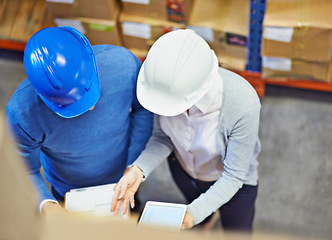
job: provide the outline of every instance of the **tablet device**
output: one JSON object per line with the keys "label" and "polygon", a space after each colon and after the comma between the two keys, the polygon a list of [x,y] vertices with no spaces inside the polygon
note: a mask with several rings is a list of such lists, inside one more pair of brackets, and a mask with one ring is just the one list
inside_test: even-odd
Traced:
{"label": "tablet device", "polygon": [[153,226],[170,229],[171,230],[180,230],[186,211],[187,207],[185,204],[171,203],[160,202],[152,201],[148,201],[145,206],[141,216],[138,225]]}

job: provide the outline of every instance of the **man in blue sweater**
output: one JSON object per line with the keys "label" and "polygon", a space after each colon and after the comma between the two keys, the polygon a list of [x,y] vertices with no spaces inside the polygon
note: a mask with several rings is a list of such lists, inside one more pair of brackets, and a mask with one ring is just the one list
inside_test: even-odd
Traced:
{"label": "man in blue sweater", "polygon": [[[28,166],[39,195],[39,205],[42,212],[47,213],[64,211],[57,202],[63,200],[64,194],[71,189],[117,182],[121,177],[126,169],[139,155],[144,148],[152,132],[153,115],[139,104],[136,95],[136,81],[141,65],[141,61],[129,51],[122,47],[107,45],[100,45],[92,47],[83,34],[71,27],[54,27],[43,29],[33,35],[26,45],[24,56],[24,65],[27,77],[19,86],[9,102],[5,111],[8,124],[13,132],[21,151],[22,155]],[[42,165],[45,177],[52,187],[52,194],[49,190],[40,172]]]}

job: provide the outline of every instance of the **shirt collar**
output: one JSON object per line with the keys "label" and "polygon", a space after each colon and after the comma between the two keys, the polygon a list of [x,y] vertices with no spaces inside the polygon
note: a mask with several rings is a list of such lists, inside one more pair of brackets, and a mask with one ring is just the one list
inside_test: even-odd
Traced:
{"label": "shirt collar", "polygon": [[197,108],[204,114],[208,112],[209,108],[212,104],[212,103],[218,99],[216,96],[217,96],[221,97],[222,91],[222,79],[220,75],[218,73],[215,78],[213,83],[208,91],[193,107],[195,107]]}

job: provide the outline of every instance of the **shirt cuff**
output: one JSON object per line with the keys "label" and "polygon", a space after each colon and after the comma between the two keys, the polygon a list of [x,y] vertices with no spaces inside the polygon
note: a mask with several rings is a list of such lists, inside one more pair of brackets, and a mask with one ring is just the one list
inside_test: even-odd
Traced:
{"label": "shirt cuff", "polygon": [[43,204],[47,202],[51,202],[59,204],[58,202],[52,199],[46,199],[42,201],[39,206],[40,213],[42,213],[42,208]]}

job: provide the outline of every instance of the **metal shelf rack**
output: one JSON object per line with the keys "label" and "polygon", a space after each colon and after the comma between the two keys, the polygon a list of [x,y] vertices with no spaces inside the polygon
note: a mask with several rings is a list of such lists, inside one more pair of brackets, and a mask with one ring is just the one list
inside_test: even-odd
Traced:
{"label": "metal shelf rack", "polygon": [[[282,81],[275,81],[275,79],[266,79],[262,78],[261,71],[261,61],[262,63],[261,51],[262,25],[264,17],[266,6],[268,0],[250,0],[250,5],[249,34],[247,44],[248,50],[246,70],[241,72],[236,72],[248,80],[256,90],[259,96],[259,97],[263,98],[265,93],[265,88],[266,84],[283,86],[313,90],[319,91],[332,92],[332,83],[323,83],[315,81],[304,80],[300,79],[285,79]],[[26,42],[12,40],[10,39],[0,39],[0,48],[18,51],[24,51],[25,46]]]}

